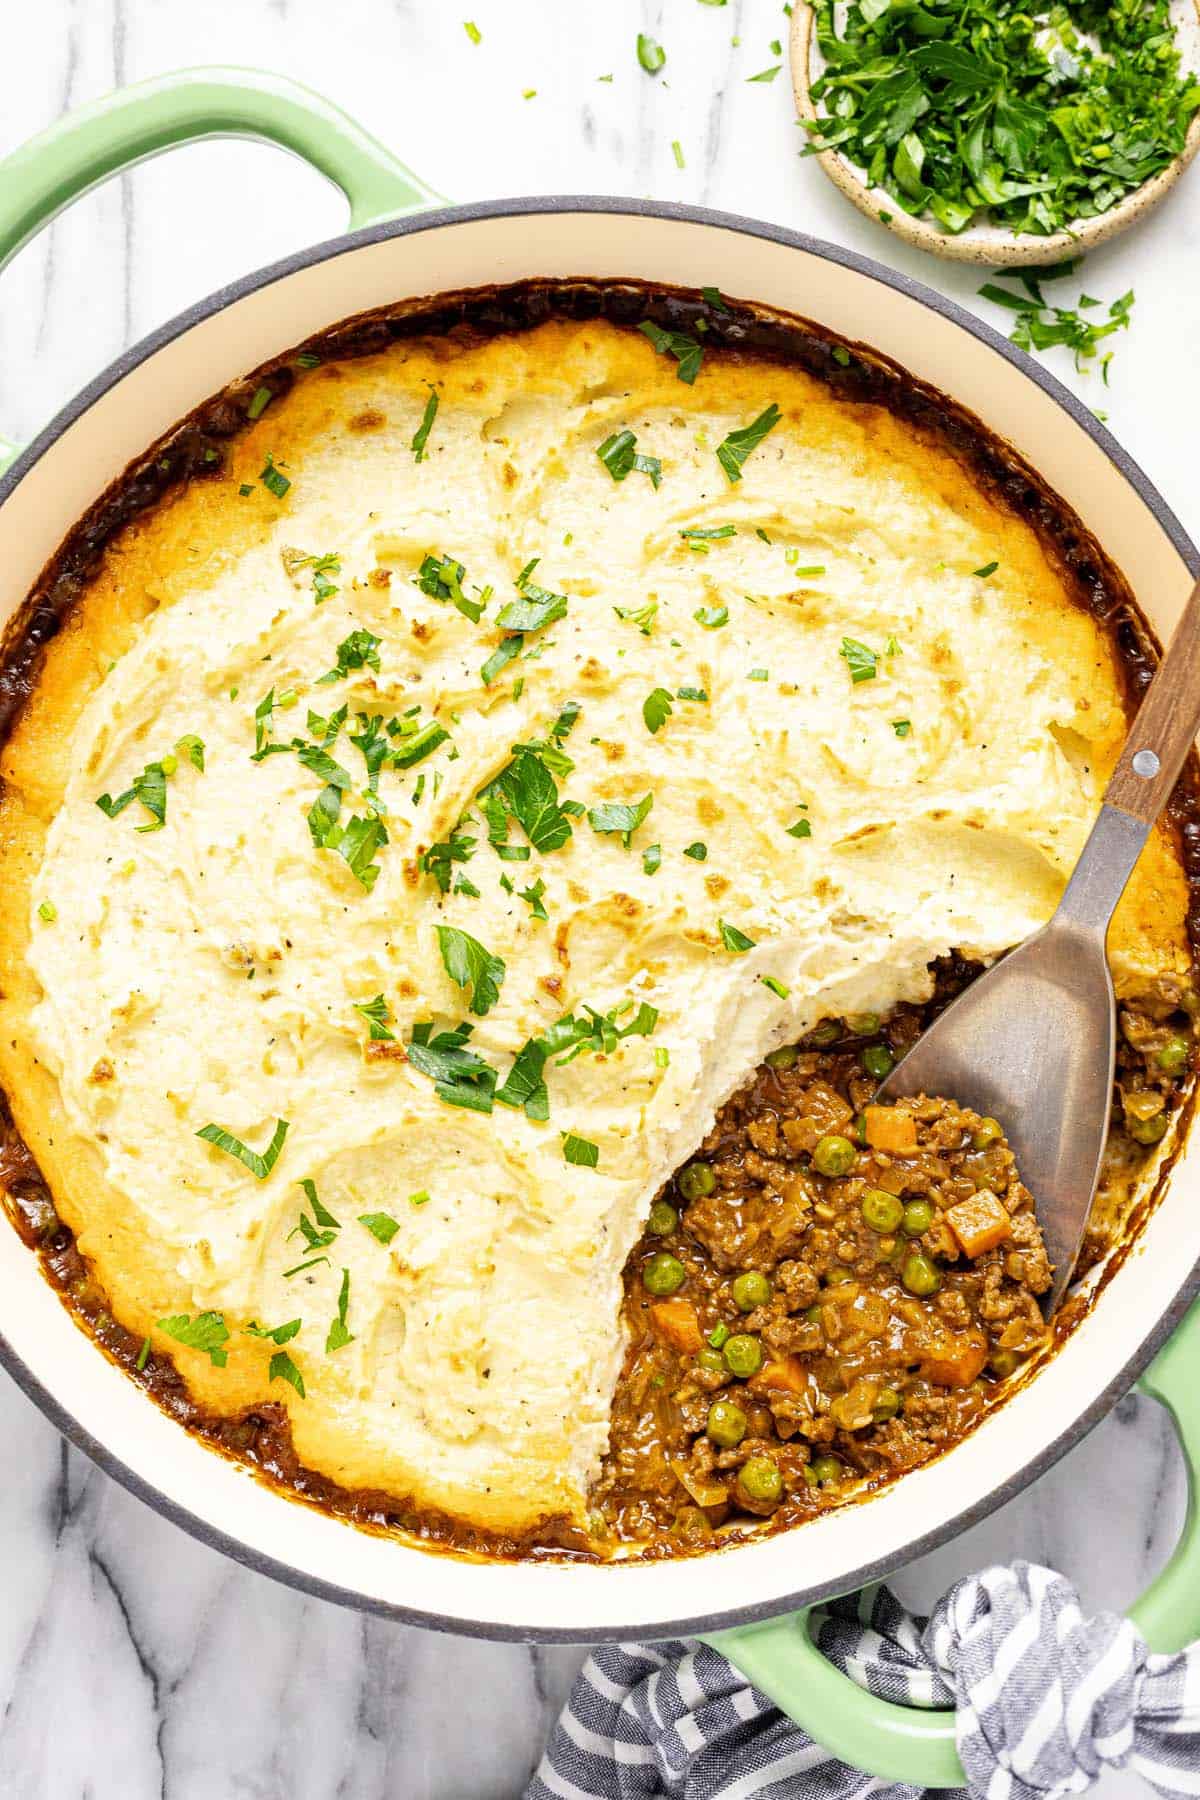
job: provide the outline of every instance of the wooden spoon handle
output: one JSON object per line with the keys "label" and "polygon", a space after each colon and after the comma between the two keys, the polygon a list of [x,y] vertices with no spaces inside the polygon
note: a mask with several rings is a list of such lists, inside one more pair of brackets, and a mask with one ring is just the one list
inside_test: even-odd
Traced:
{"label": "wooden spoon handle", "polygon": [[1106,791],[1105,803],[1150,826],[1164,807],[1200,726],[1200,582],[1196,584],[1146,694]]}

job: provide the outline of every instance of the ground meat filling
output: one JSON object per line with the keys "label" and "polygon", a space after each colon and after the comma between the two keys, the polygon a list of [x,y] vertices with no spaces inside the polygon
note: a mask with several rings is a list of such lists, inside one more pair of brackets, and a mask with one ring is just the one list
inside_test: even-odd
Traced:
{"label": "ground meat filling", "polygon": [[[625,1272],[624,1320],[631,1342],[614,1401],[610,1448],[592,1501],[595,1542],[703,1542],[720,1527],[795,1523],[931,1458],[965,1434],[999,1396],[1003,1383],[1048,1340],[1040,1303],[1053,1277],[1033,1205],[999,1123],[939,1097],[872,1106],[877,1084],[918,1034],[929,1010],[900,1007],[884,1026],[873,1016],[822,1024],[799,1045],[775,1052],[724,1109],[699,1152],[658,1199]],[[1176,995],[1123,1009],[1114,1124],[1134,1156],[1161,1138],[1193,1059],[1190,1023]],[[966,965],[940,968],[934,1010],[970,977]]]}

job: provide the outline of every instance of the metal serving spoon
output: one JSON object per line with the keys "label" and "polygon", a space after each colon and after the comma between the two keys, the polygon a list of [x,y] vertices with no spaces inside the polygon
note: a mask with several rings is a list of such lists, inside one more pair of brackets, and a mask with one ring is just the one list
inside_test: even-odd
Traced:
{"label": "metal serving spoon", "polygon": [[1054,1275],[1045,1315],[1057,1309],[1071,1277],[1096,1187],[1109,1118],[1116,1040],[1115,994],[1106,956],[1107,927],[1155,819],[1167,801],[1200,725],[1200,586],[1198,581],[1151,683],[1105,794],[1100,812],[1051,921],[974,982],[946,1009],[884,1081],[877,1097],[886,1100],[922,1094],[948,1096],[1003,1124],[1023,1179],[1033,1195]]}

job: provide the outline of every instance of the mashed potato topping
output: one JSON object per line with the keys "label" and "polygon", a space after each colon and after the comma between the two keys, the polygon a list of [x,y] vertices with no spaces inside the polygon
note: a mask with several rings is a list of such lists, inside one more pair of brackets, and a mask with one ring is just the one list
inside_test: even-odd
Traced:
{"label": "mashed potato topping", "polygon": [[[711,354],[692,386],[636,331],[558,323],[475,347],[414,341],[372,358],[308,371],[232,445],[227,471],[159,508],[114,548],[7,750],[5,831],[28,863],[28,944],[9,954],[8,1021],[25,993],[26,1134],[122,1323],[173,1354],[202,1404],[218,1412],[283,1401],[301,1460],[344,1484],[383,1488],[495,1529],[522,1530],[554,1511],[580,1515],[602,1454],[620,1357],[620,1272],[654,1195],[762,1054],[828,1016],[874,1010],[929,992],[928,963],[951,949],[991,959],[1049,916],[1086,834],[1125,726],[1112,652],[1024,524],[994,507],[956,463],[881,410],[840,403],[799,370]],[[772,406],[780,411],[732,482],[716,449]],[[1178,877],[1159,842],[1143,879],[1173,889]]]}

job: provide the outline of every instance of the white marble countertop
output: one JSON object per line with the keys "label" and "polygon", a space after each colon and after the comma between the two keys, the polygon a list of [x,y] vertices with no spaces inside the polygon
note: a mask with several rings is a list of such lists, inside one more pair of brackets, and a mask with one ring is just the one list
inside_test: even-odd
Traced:
{"label": "white marble countertop", "polygon": [[[0,1491],[0,1797],[33,1800],[516,1800],[580,1654],[452,1639],[363,1618],[281,1588],[201,1547],[127,1494],[71,1449],[0,1374],[0,1431],[8,1448]],[[785,66],[773,83],[747,79],[780,59],[769,46],[787,30],[779,0],[604,0],[337,0],[41,0],[6,17],[7,63],[0,155],[71,107],[124,83],[184,65],[224,62],[285,71],[340,101],[444,194],[459,200],[556,190],[652,195],[754,214],[881,256],[993,317],[973,274],[923,258],[853,211],[799,151]],[[266,148],[223,142],[175,153],[97,192],[23,253],[0,281],[0,433],[25,436],[126,345],[222,281],[341,228],[341,200],[306,168]],[[902,1592],[926,1603],[967,1567],[1016,1553],[1064,1568],[1093,1605],[1126,1603],[1165,1559],[1183,1514],[1183,1475],[1169,1429],[1151,1403],[1130,1398],[1051,1474],[988,1522],[905,1574]],[[1116,338],[1110,389],[1075,375],[1064,351],[1047,359],[1108,421],[1193,531],[1200,532],[1194,441],[1200,398],[1195,305],[1200,286],[1200,172],[1146,226],[1089,261],[1086,286],[1106,302],[1135,287],[1132,329]],[[638,30],[652,32],[669,54],[660,78],[644,75],[633,53]],[[1095,1791],[1107,1800],[1147,1793],[1134,1778],[1111,1777]],[[481,44],[464,33],[464,15],[478,22]]]}

